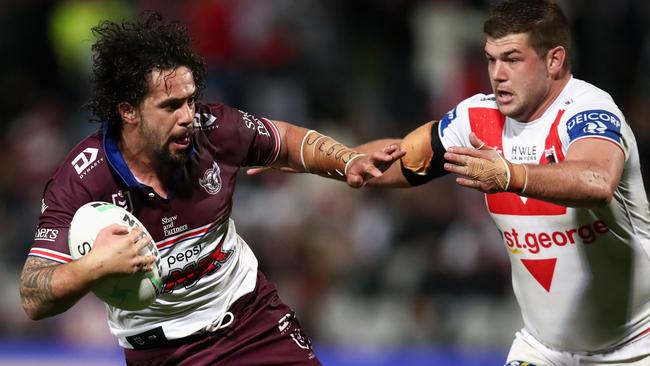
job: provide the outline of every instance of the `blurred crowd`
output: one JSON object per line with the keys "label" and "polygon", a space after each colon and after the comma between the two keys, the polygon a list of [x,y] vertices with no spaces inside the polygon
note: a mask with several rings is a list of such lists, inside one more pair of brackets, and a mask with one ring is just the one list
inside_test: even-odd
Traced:
{"label": "blurred crowd", "polygon": [[[325,132],[350,146],[381,137],[400,137],[422,123],[439,118],[461,100],[477,92],[489,92],[483,48],[482,22],[488,0],[140,0],[136,1],[44,0],[0,1],[0,138],[2,145],[0,187],[0,287],[0,339],[35,338],[54,339],[78,343],[115,344],[105,325],[103,304],[90,295],[65,314],[39,323],[28,320],[20,308],[18,277],[33,237],[44,184],[66,152],[83,137],[100,126],[88,122],[89,112],[83,107],[88,98],[91,36],[90,28],[104,19],[120,20],[150,9],[188,24],[199,50],[210,64],[205,101],[221,101],[259,116],[286,121]],[[351,189],[341,183],[312,176],[272,172],[251,178],[241,172],[233,215],[240,233],[259,258],[262,270],[276,283],[285,301],[294,307],[307,331],[317,343],[380,347],[441,344],[506,348],[522,322],[510,288],[510,266],[499,234],[485,210],[482,193],[457,188],[450,176],[418,188],[406,190]],[[574,33],[573,61],[574,75],[608,91],[623,110],[636,135],[648,184],[650,135],[650,4],[646,0],[573,0],[562,3],[570,17]]]}

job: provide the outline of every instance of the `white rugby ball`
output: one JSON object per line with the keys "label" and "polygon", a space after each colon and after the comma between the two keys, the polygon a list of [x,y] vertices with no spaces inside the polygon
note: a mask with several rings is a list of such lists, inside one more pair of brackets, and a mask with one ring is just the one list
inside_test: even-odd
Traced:
{"label": "white rugby ball", "polygon": [[[145,272],[140,271],[132,275],[108,277],[97,281],[92,287],[92,291],[102,300],[109,305],[126,310],[138,310],[146,308],[154,302],[160,290],[162,283],[162,269],[160,265],[160,255],[152,239],[151,244],[141,250],[140,255],[152,254],[156,259],[151,271]],[[78,259],[89,253],[92,248],[97,235],[100,230],[112,224],[120,224],[126,226],[130,230],[139,226],[150,239],[151,235],[135,216],[123,208],[110,203],[97,201],[88,203],[80,207],[75,213],[71,222],[68,239],[69,250],[73,259]]]}

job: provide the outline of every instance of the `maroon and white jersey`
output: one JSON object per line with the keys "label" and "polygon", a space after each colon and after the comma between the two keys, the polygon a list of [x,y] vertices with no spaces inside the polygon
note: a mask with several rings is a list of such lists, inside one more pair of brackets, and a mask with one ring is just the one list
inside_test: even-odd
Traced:
{"label": "maroon and white jersey", "polygon": [[123,347],[132,348],[133,336],[151,331],[170,339],[177,339],[191,334],[207,326],[225,312],[235,300],[254,290],[257,273],[257,259],[243,239],[239,237],[230,216],[237,172],[243,166],[266,166],[274,162],[279,153],[281,142],[276,126],[270,121],[220,104],[210,105],[197,105],[189,161],[177,171],[168,186],[168,198],[161,197],[151,188],[139,182],[129,170],[111,134],[103,130],[90,135],[74,148],[47,183],[44,193],[42,207],[34,242],[29,254],[61,263],[72,261],[68,247],[68,230],[73,215],[80,206],[91,201],[107,201],[126,208],[138,218],[152,235],[161,256],[163,286],[159,296],[150,307],[139,311],[127,311],[107,306],[109,328]]}
{"label": "maroon and white jersey", "polygon": [[[527,331],[547,346],[568,352],[600,352],[622,346],[650,329],[650,213],[641,175],[638,151],[635,139],[621,112],[607,93],[583,81],[572,78],[558,97],[539,119],[524,123],[506,117],[499,112],[493,95],[476,95],[462,102],[442,119],[433,137],[446,149],[451,146],[470,146],[469,135],[472,130],[487,144],[496,147],[510,162],[532,164],[553,164],[564,160],[569,146],[577,140],[588,138],[604,139],[620,146],[625,155],[624,169],[611,204],[594,209],[566,207],[510,193],[485,194],[487,207],[499,230],[510,258],[513,285]],[[602,152],[592,151],[596,158]]]}

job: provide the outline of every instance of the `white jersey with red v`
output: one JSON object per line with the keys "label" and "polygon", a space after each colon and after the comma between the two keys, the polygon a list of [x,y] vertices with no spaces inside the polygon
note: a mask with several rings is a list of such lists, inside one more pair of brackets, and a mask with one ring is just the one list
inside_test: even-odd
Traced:
{"label": "white jersey with red v", "polygon": [[[650,329],[650,241],[650,214],[641,176],[638,152],[635,139],[621,112],[608,94],[588,83],[572,78],[559,96],[539,119],[524,123],[506,117],[499,112],[493,95],[476,95],[463,101],[447,114],[432,131],[432,148],[437,153],[451,146],[471,147],[468,136],[472,131],[487,144],[499,150],[506,159],[515,163],[538,164],[555,164],[563,161],[570,145],[577,140],[588,138],[605,139],[620,146],[625,154],[625,165],[621,181],[610,204],[597,209],[570,208],[510,193],[485,194],[486,205],[498,228],[511,261],[514,291],[520,306],[525,326],[530,333],[545,344],[560,350],[595,352],[622,346]],[[433,170],[442,171],[440,158],[434,158]]]}

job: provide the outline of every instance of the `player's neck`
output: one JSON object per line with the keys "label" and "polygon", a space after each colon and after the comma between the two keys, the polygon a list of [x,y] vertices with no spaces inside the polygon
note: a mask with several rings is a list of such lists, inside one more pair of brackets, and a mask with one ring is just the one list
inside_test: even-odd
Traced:
{"label": "player's neck", "polygon": [[145,149],[140,139],[134,138],[128,134],[124,134],[119,142],[119,148],[126,164],[135,178],[142,183],[153,188],[160,196],[165,197],[168,195],[164,184],[172,173],[169,168],[159,163],[159,160],[154,157],[152,152]]}

